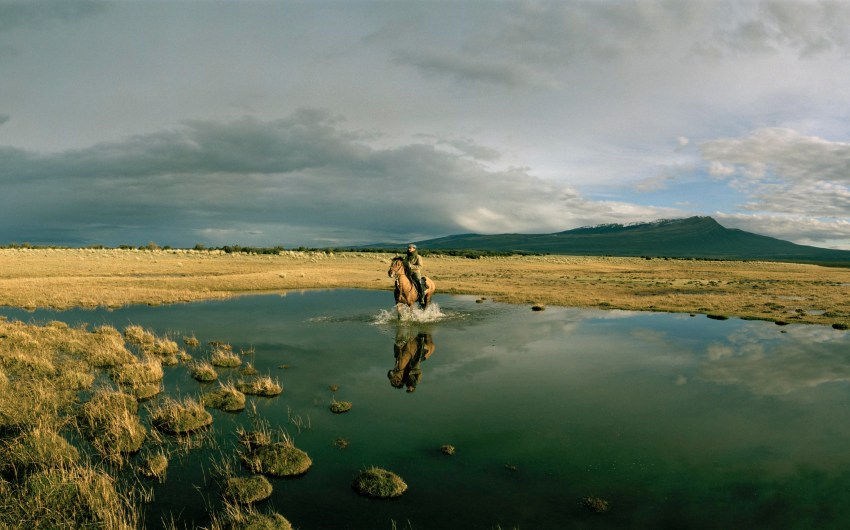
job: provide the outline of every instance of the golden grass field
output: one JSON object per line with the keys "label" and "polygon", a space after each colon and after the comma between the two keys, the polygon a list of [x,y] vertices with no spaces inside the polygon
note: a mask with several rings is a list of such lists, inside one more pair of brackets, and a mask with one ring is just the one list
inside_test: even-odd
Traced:
{"label": "golden grass field", "polygon": [[[437,283],[437,293],[469,294],[507,303],[711,314],[778,321],[832,325],[850,324],[850,269],[786,263],[597,257],[551,256],[488,257],[477,259],[432,255],[426,257],[425,273]],[[346,252],[340,253],[284,251],[275,255],[226,254],[218,251],[85,249],[1,249],[0,254],[0,305],[26,308],[113,307],[137,303],[155,305],[304,289],[349,288],[392,290],[387,270],[392,254]]]}

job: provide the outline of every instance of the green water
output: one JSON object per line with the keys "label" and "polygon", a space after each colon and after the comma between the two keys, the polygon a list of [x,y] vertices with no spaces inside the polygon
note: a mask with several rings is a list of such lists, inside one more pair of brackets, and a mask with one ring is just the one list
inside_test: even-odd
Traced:
{"label": "green water", "polygon": [[[850,521],[850,334],[815,326],[776,326],[768,322],[717,321],[698,316],[550,308],[536,313],[528,307],[476,302],[472,297],[436,296],[437,307],[420,322],[393,319],[390,293],[363,291],[321,291],[162,307],[131,307],[113,311],[2,312],[22,320],[110,323],[121,329],[131,322],[177,338],[193,333],[203,342],[222,339],[238,349],[253,347],[256,369],[279,379],[285,390],[279,397],[255,399],[259,414],[273,425],[283,427],[315,463],[304,477],[273,480],[274,494],[259,509],[275,509],[301,529],[398,529],[729,528],[847,528]],[[212,411],[215,421],[207,446],[171,460],[166,483],[153,486],[154,500],[145,506],[146,527],[160,528],[165,513],[187,527],[208,525],[208,512],[221,508],[217,488],[211,478],[211,461],[236,458],[236,428],[251,425],[249,414]],[[419,364],[422,375],[413,393],[391,386],[387,373],[395,366],[396,345],[420,336],[433,343],[433,353]],[[369,500],[350,489],[355,474],[372,465],[390,469],[404,478],[410,489],[398,500]],[[166,369],[166,393],[185,396],[212,389],[193,380],[184,365]],[[590,495],[608,501],[608,511],[594,514],[580,500]],[[332,398],[353,402],[353,411],[337,416],[327,409]],[[452,457],[439,452],[444,443],[457,447]],[[238,378],[238,371],[219,370],[221,379]],[[350,441],[344,450],[333,445],[338,437]]]}

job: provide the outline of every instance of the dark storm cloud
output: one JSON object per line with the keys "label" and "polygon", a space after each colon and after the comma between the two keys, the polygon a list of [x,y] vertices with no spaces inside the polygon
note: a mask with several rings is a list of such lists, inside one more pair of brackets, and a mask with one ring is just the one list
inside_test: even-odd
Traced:
{"label": "dark storm cloud", "polygon": [[595,219],[601,209],[615,215],[616,205],[599,205],[518,169],[491,171],[464,153],[474,147],[489,158],[496,154],[471,143],[459,142],[457,154],[424,143],[388,148],[369,147],[363,141],[371,138],[346,131],[330,116],[320,111],[301,111],[286,119],[266,122],[250,118],[229,122],[191,121],[179,129],[132,137],[121,142],[96,145],[86,149],[42,155],[8,147],[0,149],[0,178],[11,204],[0,213],[3,228],[0,239],[37,242],[77,241],[86,233],[92,242],[119,244],[131,238],[185,246],[195,242],[255,244],[315,244],[318,237],[347,243],[443,235],[460,231],[514,231],[562,228],[566,223]]}
{"label": "dark storm cloud", "polygon": [[369,42],[380,40],[395,48],[394,61],[417,69],[428,77],[442,76],[463,83],[484,83],[514,87],[563,87],[562,74],[573,68],[589,73],[605,63],[644,61],[653,57],[666,62],[685,62],[707,58],[792,53],[804,59],[831,52],[850,53],[850,38],[846,29],[850,23],[850,3],[839,1],[791,2],[787,1],[746,1],[692,2],[649,0],[637,2],[546,2],[516,3],[498,11],[498,15],[477,13],[482,22],[472,31],[459,33],[458,39],[426,39],[418,36],[435,32],[427,19],[417,22],[405,21],[403,33],[387,28],[370,36]]}

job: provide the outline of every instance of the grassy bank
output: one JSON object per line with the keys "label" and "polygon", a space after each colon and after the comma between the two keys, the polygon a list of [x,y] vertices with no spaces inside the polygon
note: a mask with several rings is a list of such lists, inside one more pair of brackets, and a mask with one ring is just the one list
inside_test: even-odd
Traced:
{"label": "grassy bank", "polygon": [[[438,293],[471,294],[509,303],[714,314],[771,320],[829,325],[850,323],[850,269],[788,263],[559,256],[526,256],[467,258],[456,256],[427,256],[425,272],[437,282]],[[28,308],[113,307],[137,303],[154,305],[301,289],[332,288],[393,289],[386,272],[391,254],[346,252],[338,253],[283,251],[279,253],[257,255],[211,251],[167,250],[53,249],[1,249],[0,254],[0,305]]]}
{"label": "grassy bank", "polygon": [[[169,397],[143,402],[132,392],[142,385],[159,383],[163,376],[162,361],[168,357],[157,351],[151,352],[132,338],[139,335],[132,325],[122,333],[111,326],[73,328],[59,321],[38,325],[0,319],[0,528],[9,530],[98,528],[117,530],[145,528],[143,504],[153,498],[150,480],[165,481],[169,461],[204,445],[205,434],[189,435],[205,429],[214,420],[202,402],[186,396],[179,402]],[[210,515],[209,530],[253,528],[292,528],[281,514],[262,514],[245,505],[255,500],[239,497],[236,504],[231,498]],[[268,484],[262,477],[233,477],[236,482]],[[165,527],[177,529],[190,526],[167,523],[175,514],[163,514]],[[143,330],[155,343],[165,340]],[[222,393],[239,393],[230,387],[222,386]],[[191,369],[187,359],[183,366],[172,369]]]}

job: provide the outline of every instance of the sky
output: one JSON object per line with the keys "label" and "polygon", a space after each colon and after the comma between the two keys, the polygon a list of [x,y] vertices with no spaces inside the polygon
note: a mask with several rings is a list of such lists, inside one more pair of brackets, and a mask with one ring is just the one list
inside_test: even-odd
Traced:
{"label": "sky", "polygon": [[606,223],[632,223],[702,215],[728,226],[816,247],[850,248],[850,2],[802,0],[474,1],[27,0],[0,2],[0,243],[73,246],[166,245],[325,247],[419,240],[461,233],[547,233]]}

